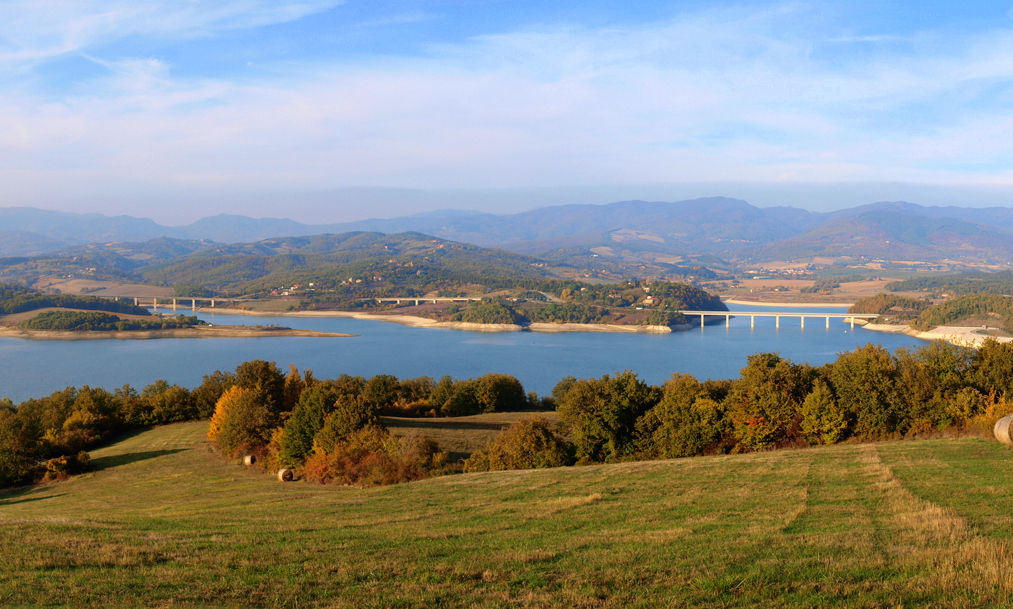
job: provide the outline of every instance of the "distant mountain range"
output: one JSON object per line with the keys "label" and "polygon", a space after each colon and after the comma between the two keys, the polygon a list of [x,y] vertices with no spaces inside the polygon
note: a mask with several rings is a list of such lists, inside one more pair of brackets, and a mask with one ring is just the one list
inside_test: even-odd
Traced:
{"label": "distant mountain range", "polygon": [[718,197],[677,202],[624,201],[605,205],[565,205],[506,215],[450,210],[405,217],[313,226],[286,219],[261,219],[221,214],[179,227],[162,226],[149,219],[124,216],[110,217],[97,214],[74,214],[30,208],[0,208],[0,256],[31,256],[92,243],[141,242],[161,237],[222,243],[249,243],[274,238],[367,231],[391,234],[412,231],[446,239],[543,257],[561,263],[613,258],[654,263],[678,263],[705,256],[756,262],[826,256],[932,260],[1013,261],[1013,208],[926,207],[904,202],[881,202],[829,213],[818,213],[790,207],[757,208],[741,200]]}

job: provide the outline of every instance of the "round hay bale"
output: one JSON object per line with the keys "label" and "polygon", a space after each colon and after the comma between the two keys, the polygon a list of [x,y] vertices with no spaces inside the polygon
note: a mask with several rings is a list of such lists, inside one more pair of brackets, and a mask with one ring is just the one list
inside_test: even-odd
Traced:
{"label": "round hay bale", "polygon": [[1011,425],[1013,425],[1013,413],[1002,418],[995,424],[993,432],[997,440],[1004,445],[1013,447],[1013,437],[1011,437]]}
{"label": "round hay bale", "polygon": [[254,465],[257,461],[257,459],[255,455],[246,455],[243,460],[244,465],[249,466],[250,466]]}
{"label": "round hay bale", "polygon": [[292,481],[294,478],[294,472],[290,469],[281,469],[278,473],[278,477],[279,481],[286,482]]}

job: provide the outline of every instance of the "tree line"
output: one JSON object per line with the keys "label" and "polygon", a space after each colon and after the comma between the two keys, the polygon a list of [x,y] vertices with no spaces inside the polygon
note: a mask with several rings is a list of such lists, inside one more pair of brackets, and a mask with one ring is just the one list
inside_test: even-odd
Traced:
{"label": "tree line", "polygon": [[795,363],[775,353],[752,354],[736,379],[702,381],[678,372],[661,386],[649,385],[630,370],[591,379],[564,378],[544,398],[525,391],[519,380],[506,374],[488,374],[474,379],[341,376],[317,380],[309,370],[283,373],[272,363],[259,360],[243,363],[233,372],[214,372],[192,391],[160,380],[138,392],[127,386],[111,392],[88,387],[67,389],[17,406],[0,404],[0,485],[6,486],[69,475],[87,466],[87,450],[128,429],[191,420],[209,420],[208,437],[223,456],[233,459],[252,454],[264,469],[289,468],[312,481],[359,485],[386,484],[448,473],[447,456],[430,437],[392,435],[384,426],[382,416],[463,416],[490,412],[557,410],[558,427],[536,413],[513,424],[463,464],[466,471],[546,467],[682,457],[952,433],[985,432],[1012,408],[1005,400],[1013,388],[1013,344],[989,340],[976,350],[938,341],[922,347],[889,350],[871,344],[840,354],[835,361],[822,366]]}
{"label": "tree line", "polygon": [[115,315],[102,312],[56,311],[46,311],[20,323],[18,327],[29,330],[78,331],[131,331],[188,328],[206,323],[194,316],[179,315],[166,318],[124,320]]}
{"label": "tree line", "polygon": [[125,301],[119,301],[95,297],[58,294],[44,294],[36,290],[17,286],[0,284],[0,315],[6,315],[47,308],[64,308],[103,311],[136,315],[149,315],[150,313],[146,308],[134,305]]}

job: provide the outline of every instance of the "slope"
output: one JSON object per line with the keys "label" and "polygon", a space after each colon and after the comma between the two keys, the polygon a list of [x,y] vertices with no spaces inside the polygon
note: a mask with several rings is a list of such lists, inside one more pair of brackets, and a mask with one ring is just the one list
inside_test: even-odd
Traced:
{"label": "slope", "polygon": [[908,212],[874,210],[854,215],[842,215],[810,231],[756,248],[739,248],[739,255],[759,260],[778,260],[819,256],[850,256],[858,258],[879,258],[897,260],[938,260],[942,259],[1013,260],[1013,234],[997,228],[948,218],[929,218]]}
{"label": "slope", "polygon": [[288,483],[220,460],[206,449],[204,423],[154,428],[92,453],[97,471],[67,481],[0,494],[0,536],[6,555],[0,566],[0,603],[23,605],[163,605],[399,607],[615,607],[1008,606],[1013,584],[1009,571],[1012,497],[1005,479],[1013,453],[979,439],[914,441],[548,470],[459,475],[371,490]]}

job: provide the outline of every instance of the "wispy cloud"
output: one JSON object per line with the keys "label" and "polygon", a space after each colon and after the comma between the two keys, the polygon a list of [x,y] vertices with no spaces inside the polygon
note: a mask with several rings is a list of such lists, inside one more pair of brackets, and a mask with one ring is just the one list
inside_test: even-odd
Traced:
{"label": "wispy cloud", "polygon": [[224,30],[248,28],[295,20],[338,5],[343,0],[209,0],[182,1],[174,0],[7,0],[0,4],[0,66],[15,67],[25,63],[34,63],[68,52],[84,50],[91,46],[115,41],[130,36],[186,37],[190,38],[210,35]]}
{"label": "wispy cloud", "polygon": [[[637,182],[733,181],[774,182],[808,181],[958,183],[1013,183],[1013,92],[1013,32],[1000,28],[969,34],[908,36],[903,49],[887,48],[855,57],[836,55],[842,37],[826,27],[814,28],[805,9],[794,5],[744,13],[742,9],[705,11],[660,23],[624,28],[544,27],[478,37],[459,44],[432,46],[419,56],[348,61],[286,62],[251,73],[199,79],[174,77],[171,64],[145,57],[105,62],[110,74],[71,96],[42,100],[24,87],[0,92],[0,185],[21,198],[66,184],[98,190],[128,183],[138,186],[183,185],[228,188],[322,188],[371,185],[402,187],[498,187]],[[295,18],[324,8],[332,3],[275,3],[220,0],[206,13],[167,4],[102,3],[107,12],[80,10],[81,19],[48,17],[78,5],[51,3],[49,11],[0,9],[0,38],[20,41],[7,16],[29,22],[23,42],[5,43],[5,58],[87,49],[91,40],[131,34],[186,36]]]}

